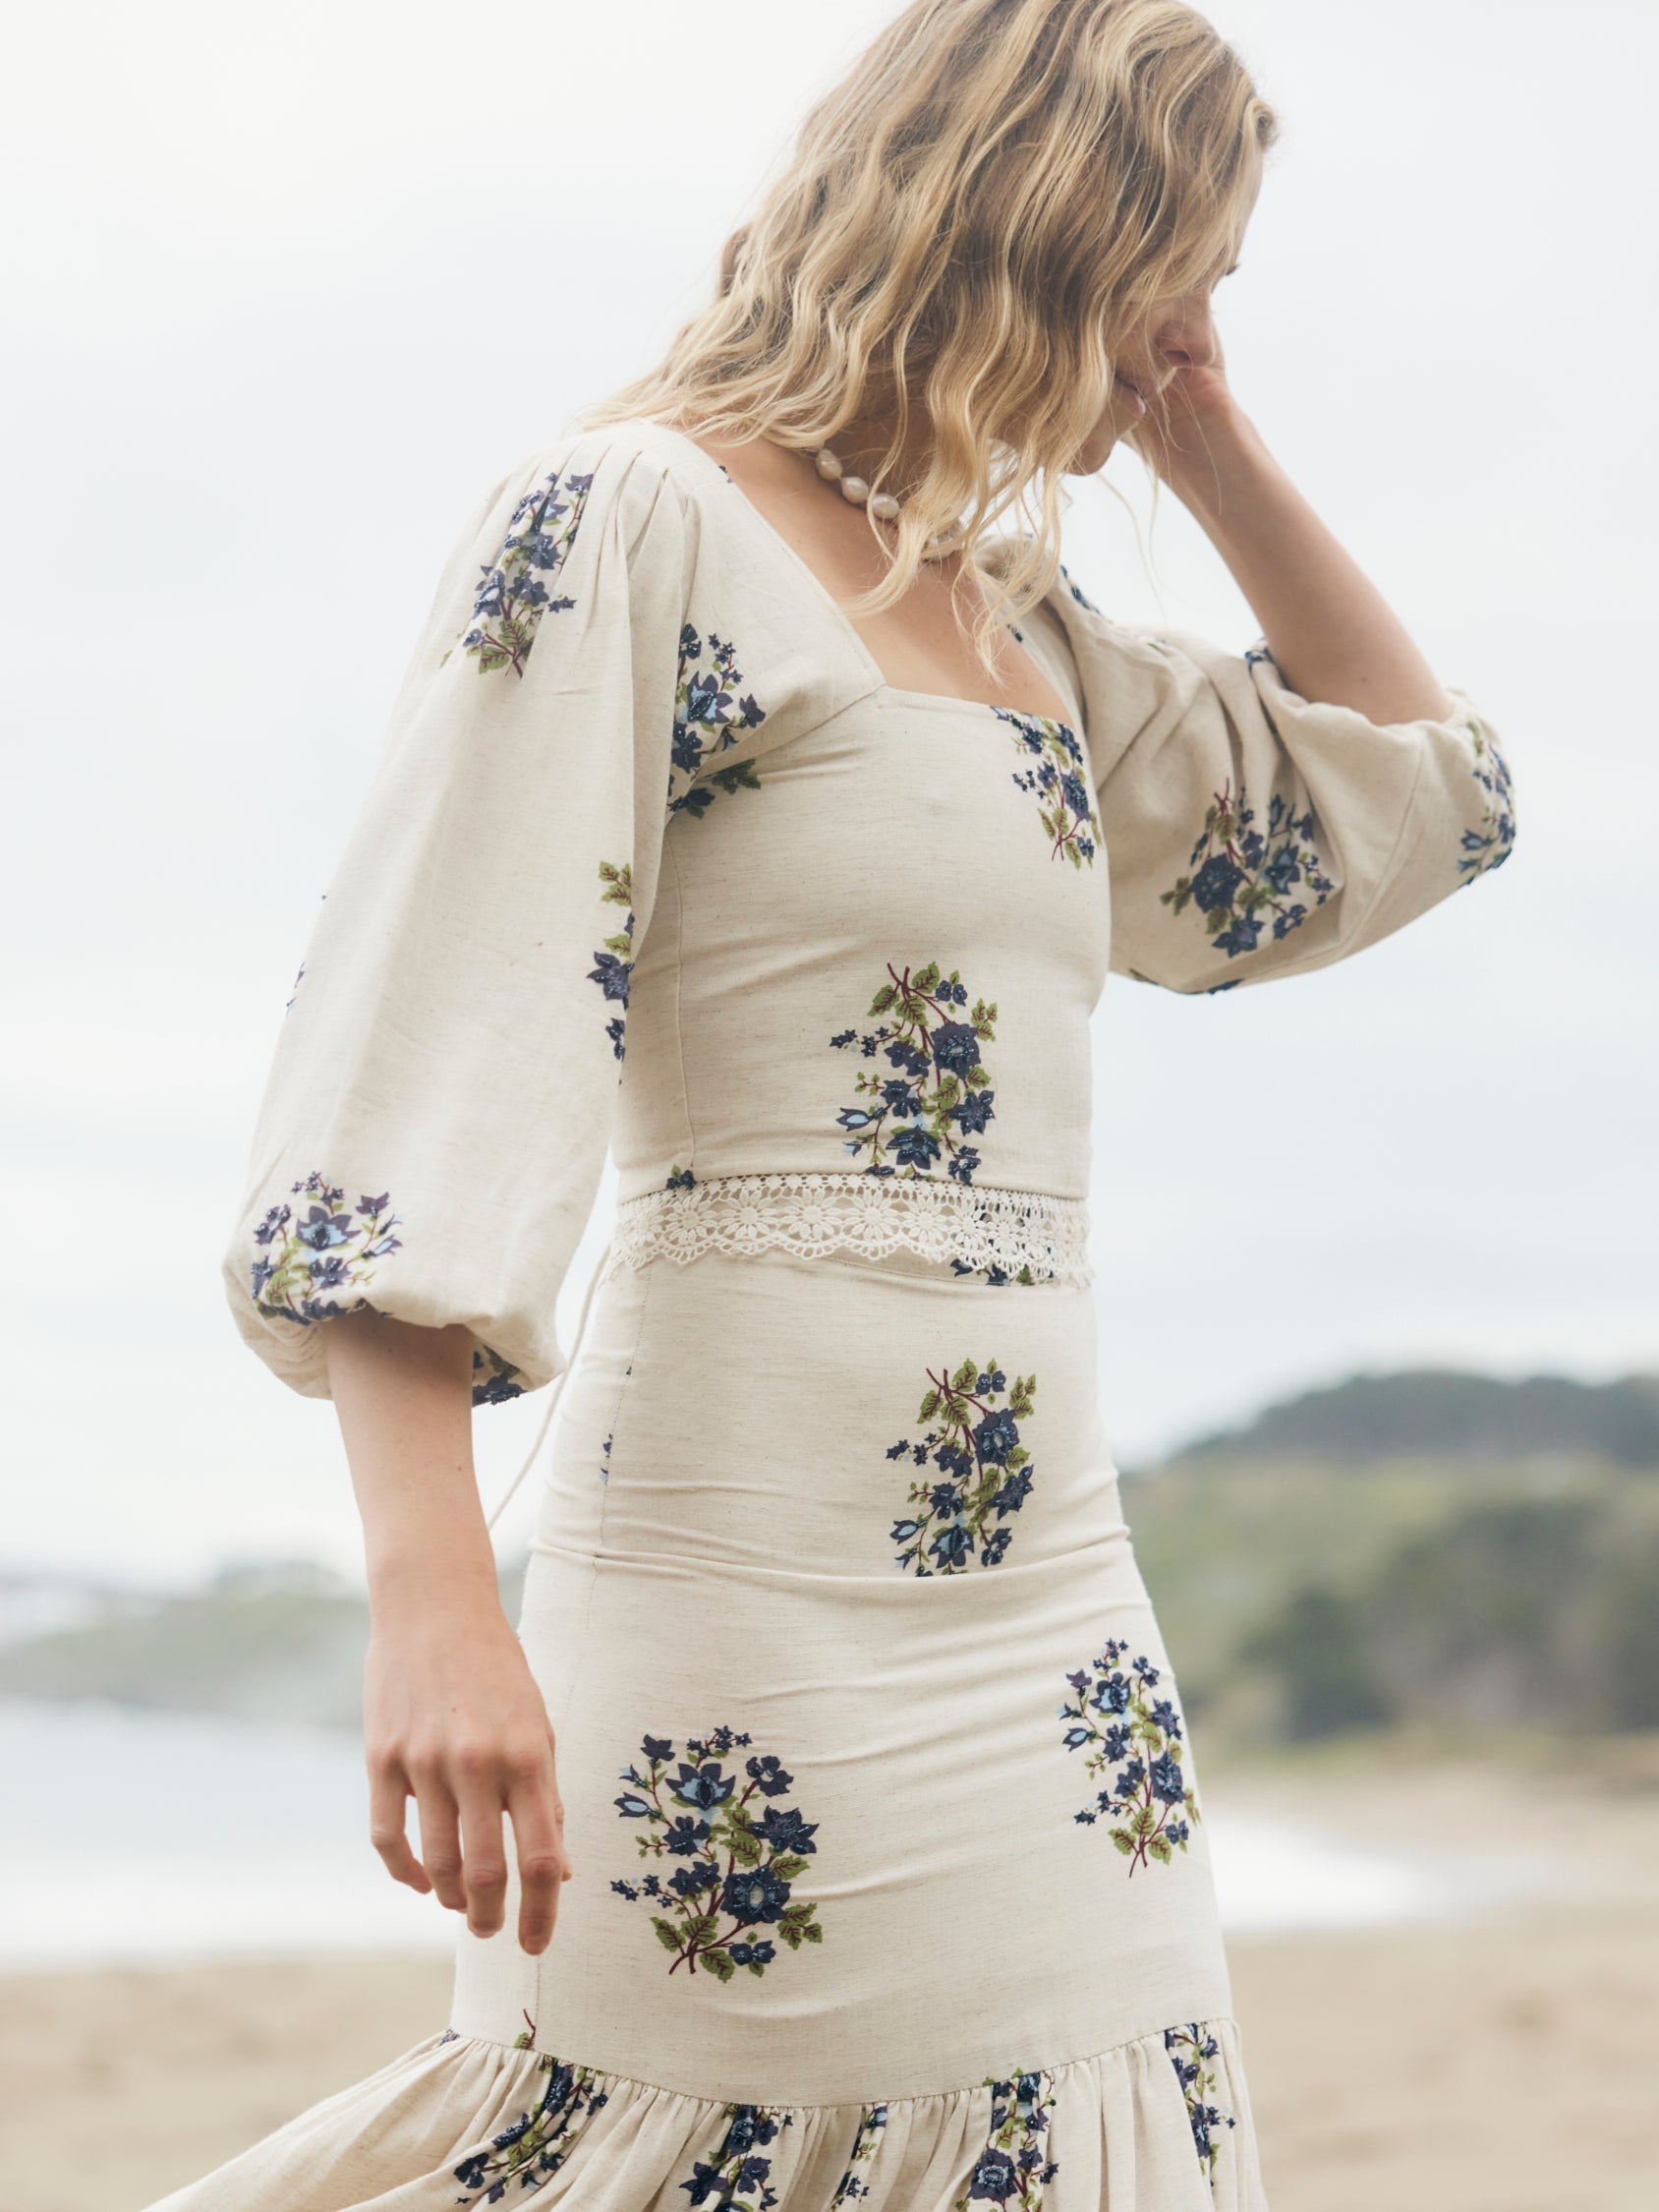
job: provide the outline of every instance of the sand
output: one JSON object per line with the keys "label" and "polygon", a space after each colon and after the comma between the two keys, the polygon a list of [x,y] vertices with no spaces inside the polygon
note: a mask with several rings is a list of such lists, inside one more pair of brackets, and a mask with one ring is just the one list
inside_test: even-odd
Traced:
{"label": "sand", "polygon": [[[1560,1887],[1461,1927],[1232,1941],[1232,1972],[1273,2212],[1649,2212],[1659,2209],[1659,1790],[1613,1772],[1565,1781],[1448,1769],[1226,1777],[1231,1803],[1321,1820],[1366,1838],[1424,1835],[1477,1845],[1498,1836],[1560,1859]],[[440,1961],[333,1959],[7,1976],[0,1981],[0,2212],[135,2212],[315,2101],[380,2065],[443,2020],[450,1971]]]}

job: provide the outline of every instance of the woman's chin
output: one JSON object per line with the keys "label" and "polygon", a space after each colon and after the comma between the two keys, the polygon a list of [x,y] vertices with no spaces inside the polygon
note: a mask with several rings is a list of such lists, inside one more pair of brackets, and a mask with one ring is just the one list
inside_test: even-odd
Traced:
{"label": "woman's chin", "polygon": [[1065,473],[1071,475],[1095,474],[1105,466],[1121,435],[1117,426],[1109,420],[1099,424],[1075,454]]}

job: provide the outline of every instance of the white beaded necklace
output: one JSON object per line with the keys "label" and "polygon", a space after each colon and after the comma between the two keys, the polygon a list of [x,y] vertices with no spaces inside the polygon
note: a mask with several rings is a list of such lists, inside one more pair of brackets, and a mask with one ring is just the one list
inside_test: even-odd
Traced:
{"label": "white beaded necklace", "polygon": [[821,478],[838,484],[843,497],[853,504],[868,504],[870,511],[885,521],[897,520],[903,503],[893,495],[887,493],[873,493],[867,481],[858,475],[846,473],[841,461],[827,444],[816,452],[815,463]]}

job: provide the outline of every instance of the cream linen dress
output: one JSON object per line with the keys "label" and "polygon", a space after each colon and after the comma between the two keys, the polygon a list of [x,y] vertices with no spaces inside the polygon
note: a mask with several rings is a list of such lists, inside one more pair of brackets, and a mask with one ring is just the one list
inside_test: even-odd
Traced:
{"label": "cream linen dress", "polygon": [[450,2022],[165,2204],[174,2212],[422,2212],[527,2197],[596,2212],[673,2208],[1238,2212],[1264,2203],[1213,1888],[1202,1782],[1124,1519],[1098,1398],[1088,1254],[1091,1015],[1110,967],[1190,994],[1310,970],[1373,943],[1504,859],[1513,837],[1508,776],[1489,727],[1459,694],[1451,720],[1384,727],[1290,692],[1268,656],[1120,626],[1064,580],[1019,631],[1072,712],[1070,724],[892,686],[821,584],[709,454],[666,426],[642,421],[560,437],[488,495],[455,550],[300,976],[261,1112],[227,1284],[247,1341],[297,1391],[326,1393],[317,1318],[366,1304],[414,1323],[470,1328],[481,1403],[543,1387],[567,1368],[552,1315],[609,1143],[619,1171],[619,1218],[555,1427],[520,1629],[555,1729],[574,1881],[543,1957],[463,1934]]}

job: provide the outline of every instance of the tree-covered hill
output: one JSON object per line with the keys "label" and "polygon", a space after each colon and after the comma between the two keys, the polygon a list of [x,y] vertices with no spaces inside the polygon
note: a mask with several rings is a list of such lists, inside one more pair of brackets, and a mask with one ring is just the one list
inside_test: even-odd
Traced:
{"label": "tree-covered hill", "polygon": [[1511,1380],[1448,1368],[1357,1375],[1272,1406],[1242,1427],[1199,1438],[1182,1450],[1179,1458],[1337,1462],[1407,1457],[1516,1459],[1562,1455],[1592,1458],[1627,1469],[1659,1470],[1659,1374],[1636,1374],[1600,1384],[1546,1373]]}

